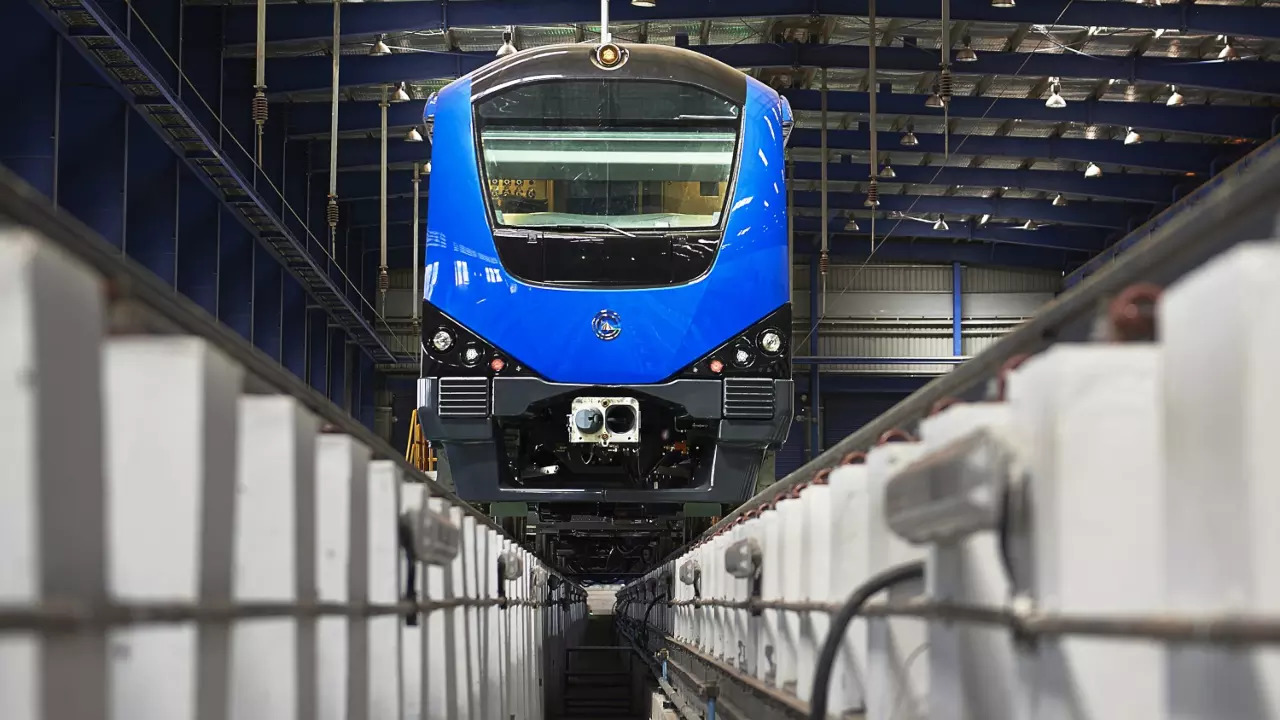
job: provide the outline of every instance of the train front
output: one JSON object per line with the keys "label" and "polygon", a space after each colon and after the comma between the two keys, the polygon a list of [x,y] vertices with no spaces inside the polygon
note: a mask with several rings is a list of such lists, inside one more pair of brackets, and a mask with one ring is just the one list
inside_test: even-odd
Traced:
{"label": "train front", "polygon": [[734,503],[751,495],[765,454],[785,441],[792,415],[789,282],[784,146],[792,122],[789,107],[772,89],[717,61],[677,47],[578,44],[538,48],[503,58],[442,89],[427,105],[432,154],[424,291],[423,370],[418,401],[426,435],[441,451],[441,466],[464,499],[478,501],[669,503],[700,501]]}

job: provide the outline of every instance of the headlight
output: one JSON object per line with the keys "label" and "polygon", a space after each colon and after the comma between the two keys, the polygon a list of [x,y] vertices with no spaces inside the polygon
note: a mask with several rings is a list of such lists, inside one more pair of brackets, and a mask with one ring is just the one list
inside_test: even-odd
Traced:
{"label": "headlight", "polygon": [[432,345],[435,350],[439,352],[445,352],[452,346],[454,342],[450,333],[443,329],[437,331],[432,338]]}
{"label": "headlight", "polygon": [[465,348],[463,355],[463,360],[468,365],[474,365],[479,360],[481,353],[475,346]]}
{"label": "headlight", "polygon": [[772,328],[763,332],[760,337],[760,346],[766,353],[773,354],[779,352],[782,346],[782,339],[779,333]]}
{"label": "headlight", "polygon": [[734,358],[734,363],[740,367],[745,367],[751,364],[753,358],[750,352],[743,348],[739,348],[735,351]]}

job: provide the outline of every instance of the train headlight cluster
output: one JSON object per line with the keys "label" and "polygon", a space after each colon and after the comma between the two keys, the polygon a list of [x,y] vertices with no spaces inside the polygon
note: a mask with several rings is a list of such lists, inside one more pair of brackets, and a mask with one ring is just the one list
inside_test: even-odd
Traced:
{"label": "train headlight cluster", "polygon": [[453,338],[448,331],[441,329],[433,335],[431,343],[433,348],[439,352],[444,352],[448,350],[453,346],[454,342]]}
{"label": "train headlight cluster", "polygon": [[750,352],[744,348],[739,348],[735,351],[734,360],[735,364],[741,367],[745,367],[751,364],[752,360],[752,356]]}
{"label": "train headlight cluster", "polygon": [[780,334],[776,330],[768,329],[761,334],[759,341],[760,346],[763,351],[770,354],[775,354],[779,352],[782,346],[782,339]]}

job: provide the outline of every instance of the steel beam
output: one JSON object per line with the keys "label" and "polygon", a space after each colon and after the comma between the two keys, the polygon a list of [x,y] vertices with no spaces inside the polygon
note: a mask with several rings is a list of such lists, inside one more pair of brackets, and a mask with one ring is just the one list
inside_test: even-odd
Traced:
{"label": "steel beam", "polygon": [[[1224,166],[1252,149],[1252,145],[1216,145],[1192,143],[1154,142],[1125,146],[1120,141],[1054,138],[975,136],[952,136],[951,154],[1095,162],[1105,166],[1123,166],[1177,173],[1206,174],[1215,163]],[[340,142],[338,162],[340,170],[373,169],[378,165],[379,145],[375,140],[361,139]],[[900,150],[900,133],[881,132],[877,140],[883,152],[908,152],[941,155],[944,150],[944,137],[939,134],[915,133],[920,145]],[[870,149],[870,132],[863,130],[830,130],[828,144],[836,152]],[[389,163],[402,164],[426,161],[430,156],[429,143],[395,143],[389,147]],[[819,133],[815,130],[796,129],[791,138],[791,147],[815,148],[819,146]],[[318,145],[313,148],[310,168],[315,173],[327,173],[328,149]]]}
{"label": "steel beam", "polygon": [[[1147,29],[1176,29],[1211,34],[1280,39],[1280,8],[1171,3],[1154,9],[1129,3],[1053,0],[1023,3],[1011,8],[995,8],[986,0],[953,0],[950,9],[951,20],[972,22]],[[593,0],[549,0],[533,3],[522,0],[479,0],[446,4],[438,0],[420,0],[391,4],[367,3],[343,7],[343,35],[358,36],[414,30],[441,30],[460,27],[492,27],[499,17],[503,23],[518,25],[591,24],[599,22],[599,5]],[[746,17],[865,17],[868,13],[868,0],[741,0],[733,3],[698,1],[661,3],[651,10],[620,3],[611,10],[614,24],[653,21],[736,20]],[[310,4],[280,4],[271,6],[267,33],[269,41],[324,39],[331,33],[332,15],[327,3]],[[256,22],[254,7],[236,5],[226,9],[228,44],[254,43]],[[939,8],[936,0],[897,0],[877,14],[902,20],[937,21]]]}
{"label": "steel beam", "polygon": [[[1213,136],[1264,139],[1270,137],[1272,122],[1278,115],[1275,107],[1192,105],[1172,109],[1161,104],[1102,100],[1071,101],[1062,109],[1047,108],[1043,100],[1032,98],[1003,98],[954,96],[947,114],[952,118],[993,119],[1075,123],[1132,127],[1149,131],[1204,134]],[[316,138],[328,136],[330,119],[329,106],[321,103],[303,102],[289,105],[289,133],[294,137]],[[880,92],[877,96],[877,112],[883,116],[943,117],[943,110],[924,107],[928,95]],[[369,101],[348,101],[341,104],[339,131],[376,133],[380,122],[377,104]],[[870,92],[829,91],[829,109],[836,113],[869,113]],[[422,122],[422,102],[407,102],[390,106],[388,116],[389,127],[400,131]],[[795,110],[819,110],[818,90],[791,89],[783,92]]]}
{"label": "steel beam", "polygon": [[[1175,58],[1118,56],[1088,56],[1065,53],[982,52],[975,62],[955,63],[952,72],[969,75],[1048,76],[1083,79],[1121,79],[1253,94],[1280,94],[1280,75],[1271,62],[1257,61],[1227,63]],[[400,53],[381,57],[353,55],[343,57],[341,87],[351,87],[427,79],[460,77],[495,60],[489,51]],[[868,67],[868,49],[860,45],[827,45],[812,43],[761,44],[744,43],[728,45],[697,45],[689,48],[738,68],[778,68],[811,67],[861,69]],[[269,66],[269,86],[274,94],[321,90],[329,86],[331,61],[323,56],[274,57]],[[888,71],[927,72],[938,70],[937,52],[908,46],[879,48],[876,66]],[[236,74],[247,77],[252,68],[252,59],[237,58],[227,61]]]}

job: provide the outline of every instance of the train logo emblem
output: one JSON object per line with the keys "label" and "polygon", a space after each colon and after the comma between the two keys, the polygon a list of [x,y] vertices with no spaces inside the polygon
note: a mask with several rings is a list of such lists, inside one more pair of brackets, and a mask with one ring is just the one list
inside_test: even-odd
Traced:
{"label": "train logo emblem", "polygon": [[601,340],[608,341],[615,339],[621,332],[621,328],[620,319],[618,313],[608,309],[597,312],[592,321],[592,327],[596,336]]}

